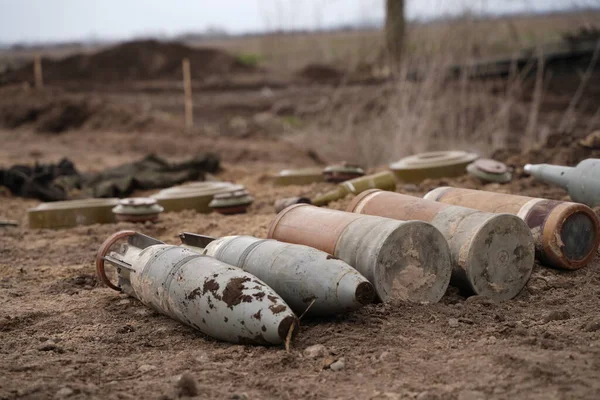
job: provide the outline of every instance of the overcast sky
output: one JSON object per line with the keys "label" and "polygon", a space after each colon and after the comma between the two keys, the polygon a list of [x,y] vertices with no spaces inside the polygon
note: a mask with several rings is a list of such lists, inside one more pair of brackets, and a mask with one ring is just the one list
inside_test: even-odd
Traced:
{"label": "overcast sky", "polygon": [[[181,33],[202,31],[210,26],[223,28],[232,33],[267,30],[279,28],[314,28],[359,21],[381,20],[383,16],[383,0],[0,0],[0,43],[9,43],[39,41],[63,41],[89,39],[127,39],[135,36],[156,35],[176,35]],[[458,13],[466,7],[495,13],[502,12],[539,11],[564,7],[573,2],[565,0],[406,0],[408,18],[427,18],[449,13]]]}

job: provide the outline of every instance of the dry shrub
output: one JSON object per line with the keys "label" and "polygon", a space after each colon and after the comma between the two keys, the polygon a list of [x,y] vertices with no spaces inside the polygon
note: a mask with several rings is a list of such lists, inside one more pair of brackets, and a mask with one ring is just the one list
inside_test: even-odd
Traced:
{"label": "dry shrub", "polygon": [[329,107],[324,116],[308,130],[308,141],[326,158],[332,161],[346,160],[356,162],[366,166],[380,165],[417,152],[450,149],[464,149],[487,155],[497,148],[510,146],[515,147],[522,144],[522,137],[512,132],[512,126],[526,124],[528,111],[517,107],[520,79],[514,79],[509,82],[477,82],[464,79],[449,82],[445,77],[446,63],[439,63],[426,69],[421,68],[424,78],[419,80],[411,79],[409,72],[415,70],[406,63],[401,76],[392,83],[381,88],[349,87],[338,88],[330,100]]}

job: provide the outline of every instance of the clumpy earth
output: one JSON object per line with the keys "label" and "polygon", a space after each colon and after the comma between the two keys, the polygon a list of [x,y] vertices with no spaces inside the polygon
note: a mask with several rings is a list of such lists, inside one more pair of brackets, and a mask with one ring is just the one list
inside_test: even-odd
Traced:
{"label": "clumpy earth", "polygon": [[[281,196],[310,195],[331,188],[327,183],[279,188],[271,186],[265,171],[274,171],[261,163],[239,166],[228,162],[219,178],[245,184],[257,199],[248,214],[235,216],[201,215],[190,211],[164,214],[156,224],[134,224],[96,225],[59,230],[32,230],[27,227],[26,210],[38,202],[1,194],[0,219],[17,219],[19,227],[0,228],[0,351],[2,360],[1,399],[102,398],[116,399],[153,398],[176,398],[182,394],[180,375],[191,376],[198,398],[257,398],[474,399],[522,397],[544,399],[597,398],[600,388],[600,271],[597,259],[584,269],[571,272],[553,270],[537,264],[527,287],[513,300],[498,304],[479,297],[467,297],[452,287],[437,305],[417,305],[404,302],[370,305],[357,312],[323,319],[304,319],[289,352],[282,347],[243,346],[217,342],[192,329],[159,314],[136,301],[100,285],[94,274],[94,256],[101,243],[114,231],[132,229],[176,245],[178,232],[188,231],[217,236],[240,233],[264,237],[274,214],[273,201]],[[488,185],[483,188],[564,199],[566,193],[522,178],[506,186]],[[433,186],[447,183],[482,188],[481,184],[468,177],[399,187],[399,191],[420,195]],[[107,153],[101,160],[79,161],[83,168],[95,169],[114,164],[119,159]],[[25,155],[28,145],[7,131],[1,133],[3,142],[21,143]],[[317,344],[326,348],[315,355],[304,350]],[[333,203],[334,208],[343,209],[349,204],[349,198]]]}

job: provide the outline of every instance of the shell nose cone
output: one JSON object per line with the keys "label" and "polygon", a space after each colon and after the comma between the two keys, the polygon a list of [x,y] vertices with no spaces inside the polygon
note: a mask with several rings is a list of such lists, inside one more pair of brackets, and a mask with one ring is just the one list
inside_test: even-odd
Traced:
{"label": "shell nose cone", "polygon": [[531,174],[533,170],[533,165],[531,164],[527,164],[524,166],[524,170],[527,174]]}
{"label": "shell nose cone", "polygon": [[372,284],[357,272],[348,272],[342,277],[338,283],[336,293],[338,302],[343,308],[351,310],[373,302],[375,298],[375,290]]}

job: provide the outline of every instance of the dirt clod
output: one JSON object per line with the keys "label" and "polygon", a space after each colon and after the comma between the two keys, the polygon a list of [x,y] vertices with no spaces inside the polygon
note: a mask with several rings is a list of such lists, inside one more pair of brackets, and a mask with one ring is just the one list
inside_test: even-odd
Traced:
{"label": "dirt clod", "polygon": [[568,311],[564,310],[555,310],[548,313],[543,317],[543,321],[546,322],[565,320],[569,319],[570,318],[570,314]]}
{"label": "dirt clod", "polygon": [[318,358],[323,357],[326,355],[326,347],[321,344],[318,344],[307,347],[304,351],[303,354],[309,359],[314,359]]}
{"label": "dirt clod", "polygon": [[196,380],[193,375],[188,372],[186,372],[179,376],[176,383],[178,397],[193,397],[198,395],[198,388],[196,382]]}

